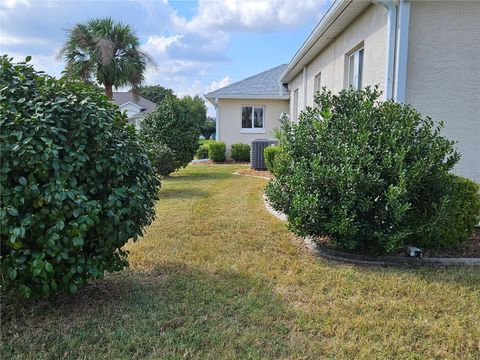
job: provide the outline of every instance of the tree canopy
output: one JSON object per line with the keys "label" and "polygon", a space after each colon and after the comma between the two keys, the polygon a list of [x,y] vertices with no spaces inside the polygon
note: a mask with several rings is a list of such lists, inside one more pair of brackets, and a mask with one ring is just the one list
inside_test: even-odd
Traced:
{"label": "tree canopy", "polygon": [[68,29],[68,37],[60,52],[60,56],[64,57],[67,63],[65,70],[66,76],[78,78],[86,82],[96,81],[104,86],[106,95],[111,99],[113,92],[112,87],[131,86],[135,89],[140,85],[144,78],[144,74],[147,64],[153,64],[151,57],[140,49],[139,39],[132,28],[128,25],[114,20],[109,17],[93,19],[83,23],[79,23]]}

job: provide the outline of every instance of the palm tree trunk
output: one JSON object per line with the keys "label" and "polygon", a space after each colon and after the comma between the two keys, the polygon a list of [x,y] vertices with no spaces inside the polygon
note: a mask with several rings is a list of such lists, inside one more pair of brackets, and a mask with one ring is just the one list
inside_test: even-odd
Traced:
{"label": "palm tree trunk", "polygon": [[113,94],[112,85],[108,84],[104,84],[105,89],[105,93],[107,97],[111,100],[112,100],[113,96]]}

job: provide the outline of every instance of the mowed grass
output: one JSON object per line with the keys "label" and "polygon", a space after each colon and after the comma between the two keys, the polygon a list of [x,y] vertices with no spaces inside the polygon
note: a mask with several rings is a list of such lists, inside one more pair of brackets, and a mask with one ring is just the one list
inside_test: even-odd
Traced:
{"label": "mowed grass", "polygon": [[480,359],[480,268],[417,269],[375,268],[335,263],[313,257],[282,223],[265,211],[261,196],[266,180],[232,175],[239,165],[198,165],[188,167],[164,182],[157,208],[157,218],[143,239],[126,247],[130,250],[130,269],[96,281],[73,297],[61,297],[56,300],[3,306],[1,358],[32,359],[302,359]]}

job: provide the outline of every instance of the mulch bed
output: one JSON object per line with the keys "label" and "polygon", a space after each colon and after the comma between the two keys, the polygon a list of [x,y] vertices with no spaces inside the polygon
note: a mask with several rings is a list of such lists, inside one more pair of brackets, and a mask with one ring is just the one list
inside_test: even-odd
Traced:
{"label": "mulch bed", "polygon": [[[480,228],[476,228],[473,235],[469,239],[462,243],[457,246],[448,249],[436,250],[427,250],[424,252],[424,256],[430,258],[480,258]],[[331,249],[329,238],[327,237],[318,237],[314,239],[317,244]],[[405,256],[405,254],[402,250],[401,252],[394,254],[394,256]],[[363,255],[368,255],[368,253],[359,252]],[[347,252],[349,251],[342,250],[341,251]]]}
{"label": "mulch bed", "polygon": [[480,258],[480,228],[476,228],[474,234],[466,241],[458,245],[458,246],[443,250],[433,251],[426,251],[424,256],[433,257],[444,257],[448,258],[457,257],[461,257]]}

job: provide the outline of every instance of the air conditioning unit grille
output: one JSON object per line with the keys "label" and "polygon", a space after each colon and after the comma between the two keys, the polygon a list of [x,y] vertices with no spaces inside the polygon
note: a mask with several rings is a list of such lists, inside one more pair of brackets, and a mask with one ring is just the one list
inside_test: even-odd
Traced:
{"label": "air conditioning unit grille", "polygon": [[265,170],[266,168],[264,157],[264,149],[268,146],[273,145],[277,145],[278,141],[274,140],[264,139],[255,139],[251,141],[251,168],[257,170]]}

